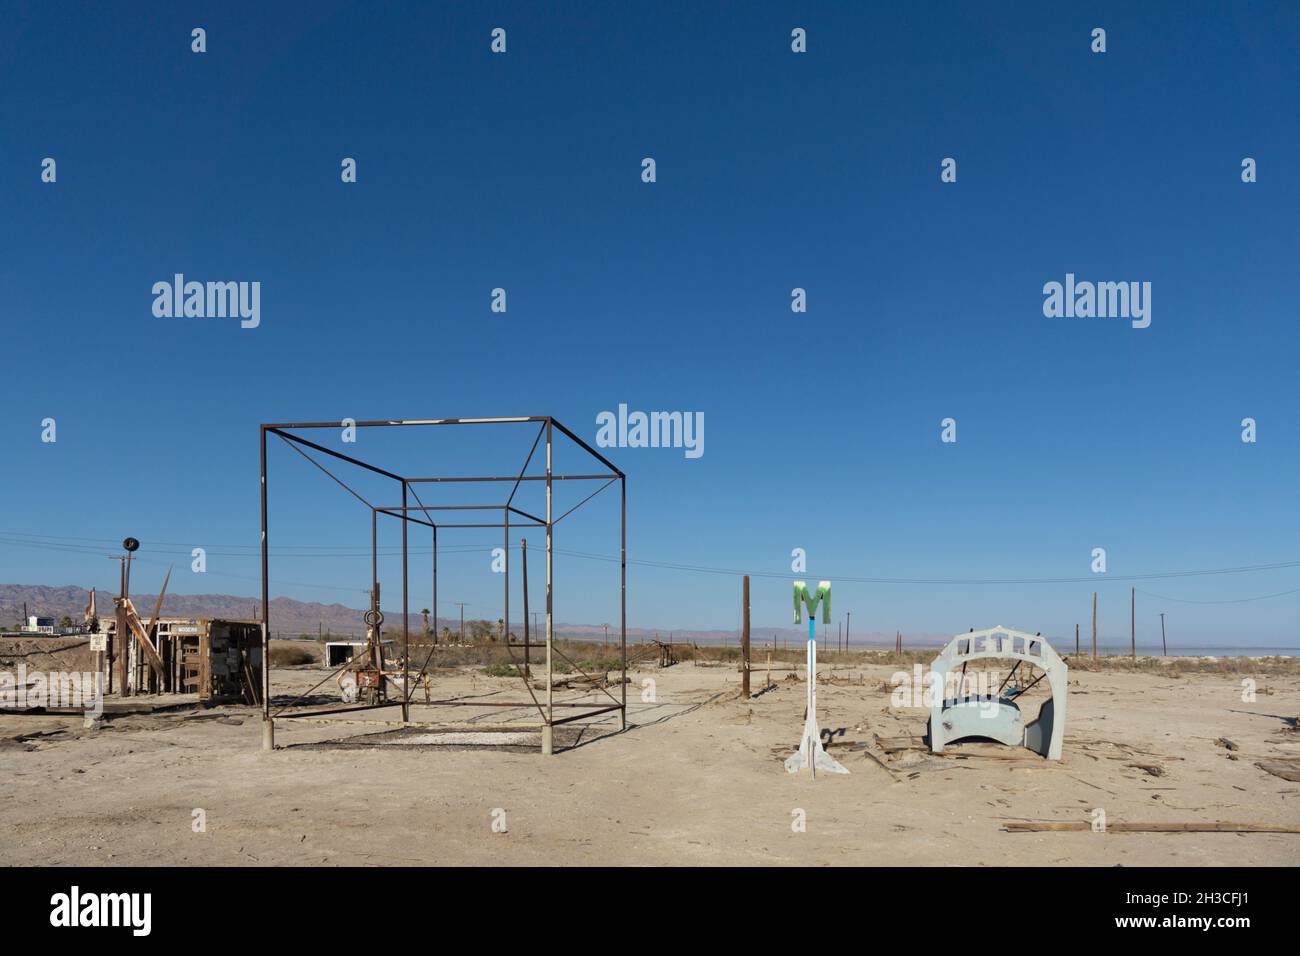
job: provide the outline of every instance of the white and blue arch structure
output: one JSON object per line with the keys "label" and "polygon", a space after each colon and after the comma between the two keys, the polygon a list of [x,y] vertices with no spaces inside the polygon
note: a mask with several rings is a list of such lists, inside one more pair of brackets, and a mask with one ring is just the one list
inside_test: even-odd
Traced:
{"label": "white and blue arch structure", "polygon": [[[1068,665],[1041,636],[999,627],[959,635],[950,640],[931,664],[931,712],[928,731],[930,750],[940,754],[947,744],[970,739],[990,739],[1012,746],[1023,746],[1051,760],[1061,760],[1067,707]],[[992,660],[1016,662],[995,694],[966,694],[960,680],[953,697],[948,697],[948,676],[958,669],[963,678],[969,665]],[[1027,690],[1046,677],[1052,691],[1033,719],[1027,722],[1018,701]],[[1025,686],[1006,690],[1012,676],[1025,663],[1044,672]]]}

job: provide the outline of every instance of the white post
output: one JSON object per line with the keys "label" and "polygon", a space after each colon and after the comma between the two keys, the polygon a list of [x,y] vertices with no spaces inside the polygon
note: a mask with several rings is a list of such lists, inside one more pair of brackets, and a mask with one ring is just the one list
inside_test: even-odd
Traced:
{"label": "white post", "polygon": [[[809,615],[809,636],[806,647],[806,668],[807,678],[805,723],[798,751],[784,762],[787,772],[794,773],[806,766],[815,778],[817,767],[831,772],[848,774],[848,770],[827,754],[820,741],[820,731],[816,714],[816,655],[815,620],[816,600],[810,600],[807,607]],[[801,582],[795,582],[796,603],[801,600],[801,594],[806,594],[806,586]],[[829,601],[829,582],[820,582],[819,592],[825,594],[825,600]]]}

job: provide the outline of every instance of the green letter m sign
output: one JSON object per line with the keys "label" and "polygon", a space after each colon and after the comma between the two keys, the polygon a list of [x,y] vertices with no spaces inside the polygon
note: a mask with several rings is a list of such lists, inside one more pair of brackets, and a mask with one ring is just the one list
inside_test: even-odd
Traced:
{"label": "green letter m sign", "polygon": [[794,624],[802,624],[802,613],[803,605],[807,605],[809,614],[810,624],[815,621],[818,604],[821,604],[823,623],[828,625],[831,621],[831,584],[827,581],[819,582],[816,591],[810,594],[807,582],[797,580],[794,584],[793,598],[794,610]]}

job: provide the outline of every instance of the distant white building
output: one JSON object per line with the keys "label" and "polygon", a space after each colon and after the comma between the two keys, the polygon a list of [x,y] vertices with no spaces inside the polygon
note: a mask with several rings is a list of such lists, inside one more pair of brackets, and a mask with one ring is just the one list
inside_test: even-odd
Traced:
{"label": "distant white building", "polygon": [[56,621],[53,617],[43,617],[34,615],[30,615],[22,630],[27,633],[36,633],[53,635],[57,632]]}

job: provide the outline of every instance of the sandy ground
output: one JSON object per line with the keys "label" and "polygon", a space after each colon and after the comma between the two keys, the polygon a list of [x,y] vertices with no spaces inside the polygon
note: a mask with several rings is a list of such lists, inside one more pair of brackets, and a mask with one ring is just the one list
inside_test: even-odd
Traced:
{"label": "sandy ground", "polygon": [[[1087,821],[1098,807],[1114,822],[1238,822],[1300,825],[1300,786],[1257,768],[1258,759],[1300,755],[1300,736],[1285,721],[1300,713],[1300,678],[1259,678],[1260,696],[1243,704],[1239,674],[1197,674],[1176,678],[1072,671],[1065,759],[1055,764],[1022,750],[987,744],[960,744],[942,758],[917,749],[886,754],[873,740],[924,734],[927,711],[891,707],[887,665],[825,670],[818,704],[822,727],[845,728],[831,748],[851,775],[788,776],[780,762],[797,744],[804,706],[804,684],[786,679],[749,701],[740,701],[735,669],[684,664],[632,674],[629,729],[619,734],[617,715],[574,728],[577,746],[545,759],[526,736],[512,736],[515,747],[416,746],[416,731],[282,720],[276,723],[276,752],[262,752],[260,714],[247,707],[195,708],[120,717],[91,732],[76,718],[0,715],[0,864],[153,865],[512,864],[1239,865],[1300,863],[1300,834],[1007,833],[1008,820]],[[484,694],[484,701],[523,697],[521,682],[463,670],[438,676],[435,694]],[[500,724],[528,713],[487,707],[414,709],[413,718]],[[326,672],[308,667],[277,671],[276,687],[306,689]],[[655,680],[655,702],[641,701],[644,679]],[[196,811],[202,810],[207,828],[195,833]],[[503,810],[507,833],[493,830]],[[361,734],[387,733],[357,746]],[[396,717],[391,710],[356,717]]]}

